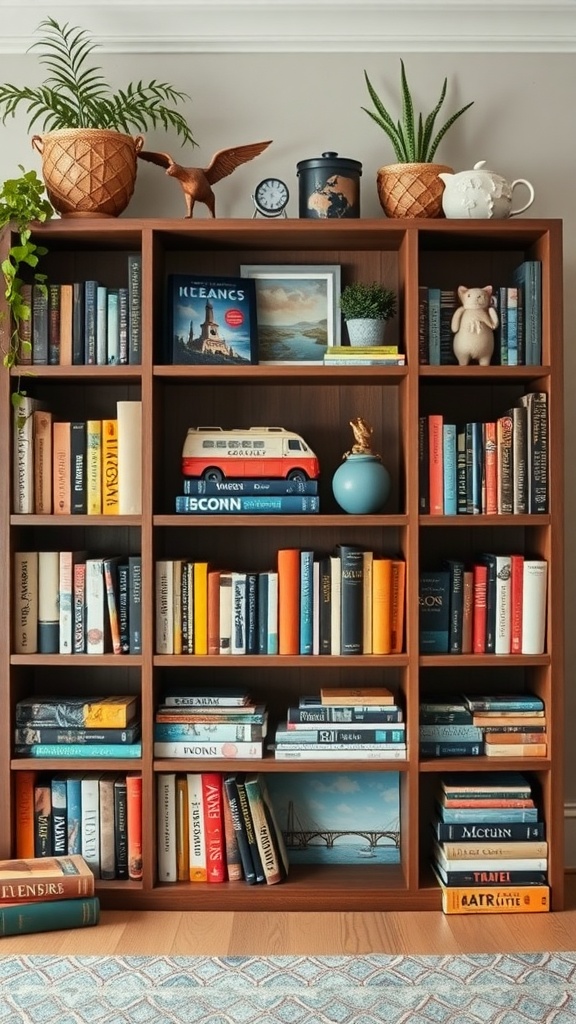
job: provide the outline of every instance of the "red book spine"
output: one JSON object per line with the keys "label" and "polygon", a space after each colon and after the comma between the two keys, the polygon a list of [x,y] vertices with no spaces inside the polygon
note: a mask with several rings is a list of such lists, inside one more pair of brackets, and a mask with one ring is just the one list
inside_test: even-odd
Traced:
{"label": "red book spine", "polygon": [[487,579],[488,571],[486,565],[476,564],[473,568],[473,581],[474,597],[473,620],[473,638],[472,643],[473,649],[473,653],[485,653],[486,618],[487,612],[486,600],[487,594]]}
{"label": "red book spine", "polygon": [[300,549],[279,549],[278,554],[278,591],[279,655],[299,655],[300,596]]}
{"label": "red book spine", "polygon": [[430,515],[443,515],[444,511],[443,460],[443,416],[438,414],[433,414],[428,417],[429,423],[429,477]]}
{"label": "red book spine", "polygon": [[220,773],[202,773],[202,793],[204,816],[208,882],[222,882],[226,880],[225,835],[222,800],[222,782]]}
{"label": "red book spine", "polygon": [[128,850],[128,864],[129,878],[135,880],[141,880],[143,875],[142,826],[142,777],[138,775],[126,775],[127,799],[127,828]]}
{"label": "red book spine", "polygon": [[511,555],[511,654],[522,654],[522,628],[523,606],[523,566],[524,558],[520,555]]}

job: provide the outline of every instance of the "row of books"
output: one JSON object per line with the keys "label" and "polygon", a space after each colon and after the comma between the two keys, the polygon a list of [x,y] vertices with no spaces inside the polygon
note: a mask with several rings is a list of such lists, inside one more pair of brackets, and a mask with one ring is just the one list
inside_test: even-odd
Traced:
{"label": "row of books", "polygon": [[406,364],[406,355],[400,352],[398,345],[368,346],[332,345],[327,348],[324,355],[324,365],[332,367],[350,365],[367,366],[372,365],[389,366],[398,365],[402,366]]}
{"label": "row of books", "polygon": [[[494,353],[491,364],[510,365],[540,365],[542,356],[542,281],[541,261],[529,260],[522,263],[513,271],[512,278],[508,283],[492,287],[491,301],[497,313],[498,325],[494,331]],[[426,365],[457,365],[457,360],[453,351],[452,317],[460,302],[457,289],[420,286],[419,291],[419,363]]]}
{"label": "row of books", "polygon": [[181,687],[169,690],[163,694],[162,701],[156,710],[153,729],[154,743],[154,756],[159,757],[176,757],[189,759],[242,757],[249,759],[262,758],[264,740],[267,734],[268,712],[264,704],[255,704],[247,691],[242,689]]}
{"label": "row of books", "polygon": [[84,551],[16,551],[14,555],[14,652],[20,654],[132,654],[142,654],[142,607],[141,556],[90,557]]}
{"label": "row of books", "polygon": [[141,254],[133,253],[127,255],[127,286],[117,288],[108,287],[95,280],[70,283],[23,284],[23,300],[31,310],[30,318],[21,322],[19,363],[38,365],[105,365],[140,364],[142,343],[141,320]]}
{"label": "row of books", "polygon": [[401,559],[384,558],[357,546],[339,544],[331,556],[296,548],[279,549],[277,556],[277,569],[261,572],[234,572],[212,567],[209,563],[162,559],[156,562],[156,653],[161,654],[286,654],[290,655],[337,654],[393,654],[402,652],[404,624],[405,562]]}
{"label": "row of books", "polygon": [[[385,687],[355,688],[337,688],[323,687],[318,695],[301,697],[297,707],[288,709],[286,721],[278,724],[275,731],[273,749],[276,760],[398,760],[406,757],[406,738],[402,710],[396,702],[393,693]],[[334,709],[340,712],[341,720],[324,722],[322,712]],[[302,710],[308,712],[304,718],[299,715]]]}
{"label": "row of books", "polygon": [[96,879],[142,879],[142,780],[138,773],[115,773],[78,772],[56,776],[32,771],[20,771],[16,773],[15,796],[18,810],[16,826],[17,856],[24,858],[81,855]]}
{"label": "row of books", "polygon": [[548,512],[548,419],[547,396],[545,392],[531,392],[520,397],[517,404],[494,421],[459,424],[447,422],[441,413],[419,417],[419,504],[421,514],[444,515],[469,514],[542,514]]}
{"label": "row of books", "polygon": [[435,804],[435,817],[432,823],[432,867],[442,891],[442,905],[445,913],[538,912],[550,910],[550,891],[547,879],[548,851],[541,814],[529,779],[520,772],[487,772],[482,774],[460,773],[447,774],[440,779]]}
{"label": "row of books", "polygon": [[139,708],[137,696],[131,695],[119,695],[104,697],[35,695],[18,700],[15,710],[15,754],[19,756],[45,758],[85,758],[89,759],[118,758],[139,758],[141,754]]}
{"label": "row of books", "polygon": [[141,462],[142,407],[140,401],[117,401],[115,418],[74,421],[57,421],[38,399],[24,396],[14,410],[14,451],[13,506],[15,514],[67,515],[71,514],[108,515],[140,515],[142,508]]}
{"label": "row of books", "polygon": [[544,701],[533,693],[522,694],[466,695],[452,699],[440,698],[420,702],[419,717],[420,753],[422,757],[479,756],[500,757],[547,757],[547,723]]}
{"label": "row of books", "polygon": [[278,825],[264,776],[260,773],[224,775],[216,772],[201,773],[161,773],[157,776],[158,876],[160,882],[190,881],[215,883],[244,880],[249,884],[263,883],[274,884],[281,882],[288,874],[289,863],[282,833]]}
{"label": "row of books", "polygon": [[94,875],[82,856],[77,855],[38,858],[33,855],[0,861],[0,937],[11,935],[33,933],[95,925],[99,920],[99,899],[95,896]]}
{"label": "row of books", "polygon": [[544,559],[527,557],[517,554],[483,553],[471,568],[461,559],[444,560],[441,569],[421,572],[419,584],[419,637],[421,654],[437,654],[514,654],[537,655],[544,653],[546,638],[548,562]]}

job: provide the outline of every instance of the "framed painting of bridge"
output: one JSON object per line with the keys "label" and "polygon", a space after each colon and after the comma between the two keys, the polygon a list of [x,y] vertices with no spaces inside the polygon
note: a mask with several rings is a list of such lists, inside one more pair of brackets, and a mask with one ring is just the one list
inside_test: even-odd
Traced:
{"label": "framed painting of bridge", "polygon": [[364,862],[368,865],[398,864],[400,860],[399,840],[400,834],[399,774],[395,772],[348,772],[269,774],[267,783],[278,823],[284,837],[290,864],[359,864]]}

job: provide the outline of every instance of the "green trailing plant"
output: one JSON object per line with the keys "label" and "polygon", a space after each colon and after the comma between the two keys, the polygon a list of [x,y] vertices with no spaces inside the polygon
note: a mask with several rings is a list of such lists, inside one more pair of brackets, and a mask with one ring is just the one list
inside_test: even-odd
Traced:
{"label": "green trailing plant", "polygon": [[[30,349],[30,342],[22,338],[22,323],[30,320],[32,312],[30,306],[24,299],[22,270],[29,267],[34,284],[46,291],[46,276],[37,270],[39,259],[48,252],[45,247],[32,241],[30,224],[34,221],[44,222],[52,216],[53,208],[45,196],[43,183],[34,171],[26,171],[20,164],[21,177],[5,180],[0,191],[0,230],[12,229],[17,236],[1,266],[5,284],[5,297],[8,305],[10,318],[7,347],[3,354],[3,365],[9,370],[18,365],[20,353]],[[19,386],[12,396],[15,406],[19,403],[22,393]]]}
{"label": "green trailing plant", "polygon": [[127,133],[161,127],[174,130],[184,143],[196,144],[186,120],[174,107],[190,97],[167,83],[157,81],[130,83],[124,90],[112,91],[99,67],[89,63],[88,58],[97,46],[87,31],[67,23],[60,25],[54,18],[48,18],[39,23],[38,30],[44,30],[43,36],[29,47],[29,51],[40,51],[39,62],[50,72],[43,84],[36,87],[19,87],[9,83],[0,85],[0,108],[3,124],[24,104],[30,117],[28,129],[40,122],[44,131],[78,128],[109,129]]}
{"label": "green trailing plant", "polygon": [[398,163],[432,163],[438,146],[445,134],[458,118],[473,105],[473,101],[467,104],[450,117],[434,135],[436,119],[444,102],[447,88],[447,78],[445,78],[439,99],[435,107],[425,119],[420,111],[416,126],[413,101],[405,70],[404,63],[401,59],[401,77],[402,109],[401,118],[395,123],[376,92],[365,70],[364,74],[369,94],[375,109],[362,108],[388,136],[393,146]]}
{"label": "green trailing plant", "polygon": [[396,293],[376,282],[368,283],[355,282],[345,286],[340,297],[340,306],[345,320],[366,318],[371,319],[388,320],[396,314]]}

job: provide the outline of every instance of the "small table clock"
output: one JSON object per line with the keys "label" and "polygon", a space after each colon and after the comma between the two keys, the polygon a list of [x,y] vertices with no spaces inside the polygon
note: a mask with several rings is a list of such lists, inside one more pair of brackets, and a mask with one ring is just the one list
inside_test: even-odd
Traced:
{"label": "small table clock", "polygon": [[262,180],[256,187],[252,197],[255,208],[253,218],[259,214],[264,217],[269,218],[286,217],[286,208],[289,198],[289,192],[286,184],[278,178],[271,177]]}

